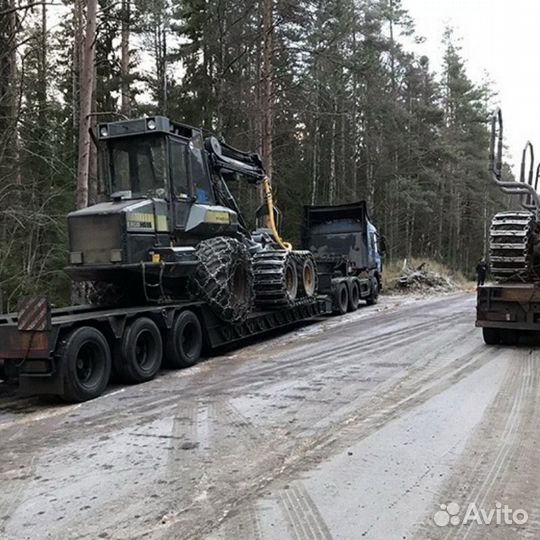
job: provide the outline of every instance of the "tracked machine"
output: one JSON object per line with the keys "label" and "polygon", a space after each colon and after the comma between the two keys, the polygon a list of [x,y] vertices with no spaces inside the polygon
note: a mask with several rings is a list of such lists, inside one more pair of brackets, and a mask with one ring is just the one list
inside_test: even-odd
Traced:
{"label": "tracked machine", "polygon": [[[477,317],[476,325],[482,328],[484,339],[487,344],[515,344],[523,333],[536,333],[540,331],[540,199],[537,191],[540,174],[540,166],[534,171],[534,149],[530,141],[526,145],[523,152],[519,182],[504,180],[503,175],[503,122],[502,113],[499,109],[493,117],[490,156],[490,175],[492,180],[504,193],[516,196],[522,209],[500,212],[493,217],[490,228],[489,247],[489,260],[491,277],[496,283],[483,286],[478,288]],[[527,158],[529,158],[529,167],[527,170]]]}
{"label": "tracked machine", "polygon": [[[163,364],[176,369],[196,364],[203,349],[212,349],[272,330],[324,315],[355,310],[360,299],[375,303],[380,286],[380,259],[375,241],[376,231],[368,219],[364,203],[314,209],[319,218],[306,223],[309,241],[298,251],[280,237],[281,215],[274,203],[271,183],[259,155],[238,150],[213,137],[203,138],[202,130],[158,116],[100,124],[94,138],[98,148],[100,182],[104,187],[104,201],[68,214],[69,260],[66,272],[77,285],[75,289],[88,301],[70,307],[52,310],[47,298],[22,298],[16,314],[0,315],[0,361],[9,378],[16,379],[23,393],[56,394],[71,402],[92,399],[103,392],[112,374],[121,382],[136,383],[152,379]],[[234,181],[259,188],[263,203],[256,213],[256,229],[251,231],[228,187]]]}

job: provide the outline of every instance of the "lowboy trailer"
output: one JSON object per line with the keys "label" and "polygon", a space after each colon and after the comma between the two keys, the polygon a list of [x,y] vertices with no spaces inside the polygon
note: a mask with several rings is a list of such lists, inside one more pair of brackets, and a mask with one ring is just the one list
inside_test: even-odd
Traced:
{"label": "lowboy trailer", "polygon": [[[318,296],[279,310],[251,313],[243,323],[234,325],[224,322],[203,302],[184,302],[128,308],[99,309],[90,305],[51,310],[45,298],[26,299],[26,314],[31,308],[44,324],[36,329],[32,319],[24,319],[22,313],[0,316],[0,356],[4,361],[4,370],[7,377],[18,381],[21,394],[58,395],[70,402],[78,402],[97,397],[105,390],[112,372],[121,368],[124,381],[135,383],[151,380],[160,368],[162,355],[167,367],[174,368],[188,367],[198,362],[203,351],[208,351],[277,329],[289,327],[294,324],[332,313],[332,303],[328,296]],[[131,357],[132,361],[129,370],[124,366]],[[125,359],[121,366],[118,358]]]}

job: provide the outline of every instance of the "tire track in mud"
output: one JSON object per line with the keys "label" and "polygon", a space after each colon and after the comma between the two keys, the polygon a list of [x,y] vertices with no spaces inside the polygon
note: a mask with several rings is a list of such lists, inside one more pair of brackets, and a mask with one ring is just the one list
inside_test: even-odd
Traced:
{"label": "tire track in mud", "polygon": [[331,533],[324,519],[319,510],[302,483],[296,481],[286,489],[281,490],[278,495],[278,505],[286,521],[287,527],[291,534],[291,540],[333,540]]}
{"label": "tire track in mud", "polygon": [[[177,409],[183,411],[176,416],[182,421],[175,420],[171,432],[174,443],[169,455],[165,477],[175,480],[173,484],[169,482],[165,487],[156,485],[154,491],[167,501],[174,502],[175,506],[182,506],[179,511],[171,511],[163,516],[160,528],[166,528],[170,519],[174,519],[181,525],[183,521],[189,522],[188,514],[199,514],[198,523],[211,523],[215,519],[219,519],[221,507],[219,503],[224,495],[230,493],[234,489],[227,480],[231,476],[231,472],[223,463],[238,464],[245,460],[246,453],[256,455],[262,447],[268,445],[269,434],[264,438],[262,430],[257,428],[229,401],[219,398],[201,401],[194,405],[186,416],[186,404],[180,404]],[[242,515],[238,527],[244,531],[249,530],[254,540],[260,537],[256,508],[252,507],[249,515]],[[130,531],[129,518],[125,518],[114,525],[117,530]],[[187,449],[194,451],[186,453],[182,440],[194,445]],[[133,532],[118,535],[118,538],[133,538]],[[197,477],[192,476],[195,471],[201,472]],[[244,466],[253,468],[255,464],[251,463]],[[222,436],[230,432],[230,436]]]}
{"label": "tire track in mud", "polygon": [[[0,538],[10,538],[7,532],[7,527],[12,516],[24,499],[25,492],[28,488],[35,480],[35,474],[41,455],[39,451],[28,453],[20,452],[18,447],[10,440],[14,437],[2,438],[2,446],[0,450],[2,457],[0,464],[0,484],[2,488],[0,491]],[[50,430],[56,428],[61,421],[60,415],[56,415],[52,418],[53,426],[37,426],[43,438],[50,434]],[[5,465],[12,468],[4,469],[1,465]]]}
{"label": "tire track in mud", "polygon": [[[433,513],[425,517],[422,525],[418,530],[418,536],[437,540],[496,539],[505,540],[510,537],[529,538],[537,539],[540,535],[540,480],[539,476],[540,462],[537,434],[537,422],[540,412],[540,371],[537,360],[531,356],[536,353],[530,350],[520,354],[520,359],[511,359],[500,389],[467,444],[462,456],[476,456],[473,460],[460,459],[452,475],[446,482],[433,506]],[[463,524],[441,528],[434,525],[433,516],[442,503],[457,502],[460,506],[462,520],[469,504],[475,504],[477,508],[489,511],[496,508],[496,502],[514,509],[521,508],[528,512],[529,520],[524,526]]]}
{"label": "tire track in mud", "polygon": [[[374,398],[367,406],[363,405],[361,411],[355,415],[343,420],[319,436],[295,441],[279,454],[269,455],[265,466],[257,469],[258,478],[252,478],[242,493],[238,492],[234,499],[221,499],[219,517],[207,526],[200,526],[194,518],[187,528],[182,524],[171,522],[170,536],[188,539],[199,539],[217,529],[229,516],[236,514],[274,481],[285,475],[296,475],[306,470],[310,470],[323,460],[349,447],[351,442],[357,443],[414,408],[425,403],[435,396],[445,391],[488,363],[504,351],[487,350],[484,346],[480,346],[472,357],[453,366],[444,366],[420,378],[412,378],[397,384],[382,397]],[[143,531],[137,538],[164,538],[155,530]]]}

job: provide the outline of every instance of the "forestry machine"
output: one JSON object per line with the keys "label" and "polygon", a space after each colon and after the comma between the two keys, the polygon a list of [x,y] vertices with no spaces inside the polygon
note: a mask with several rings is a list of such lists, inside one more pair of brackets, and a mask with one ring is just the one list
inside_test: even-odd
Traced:
{"label": "forestry machine", "polygon": [[[94,304],[133,305],[138,302],[164,302],[187,298],[206,301],[223,320],[234,323],[243,321],[254,306],[264,310],[289,305],[302,298],[314,296],[317,290],[317,272],[312,254],[308,251],[296,251],[280,237],[280,215],[273,202],[271,185],[259,155],[237,150],[213,137],[203,139],[202,130],[156,116],[146,118],[99,124],[95,139],[98,146],[100,181],[107,195],[107,201],[68,214],[69,265],[65,270],[74,281],[91,283],[90,300]],[[239,179],[260,187],[264,201],[256,216],[256,231],[250,232],[228,187],[229,182]]]}
{"label": "forestry machine", "polygon": [[[540,165],[536,172],[536,177],[534,181],[534,152],[532,144],[528,142],[523,151],[521,167],[520,182],[504,180],[502,175],[503,163],[503,124],[502,113],[500,109],[493,115],[490,154],[490,175],[495,184],[505,193],[519,196],[523,210],[498,213],[493,218],[490,230],[490,267],[493,278],[500,282],[510,282],[531,283],[540,280],[540,199],[537,191],[540,174]],[[530,156],[530,168],[527,176],[526,171],[527,156]]]}

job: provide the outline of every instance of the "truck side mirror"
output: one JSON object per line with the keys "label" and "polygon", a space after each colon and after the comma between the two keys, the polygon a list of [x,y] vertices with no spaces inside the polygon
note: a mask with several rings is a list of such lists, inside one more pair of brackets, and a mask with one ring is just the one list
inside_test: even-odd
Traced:
{"label": "truck side mirror", "polygon": [[385,237],[381,235],[379,238],[380,255],[386,255],[387,251],[386,241]]}

